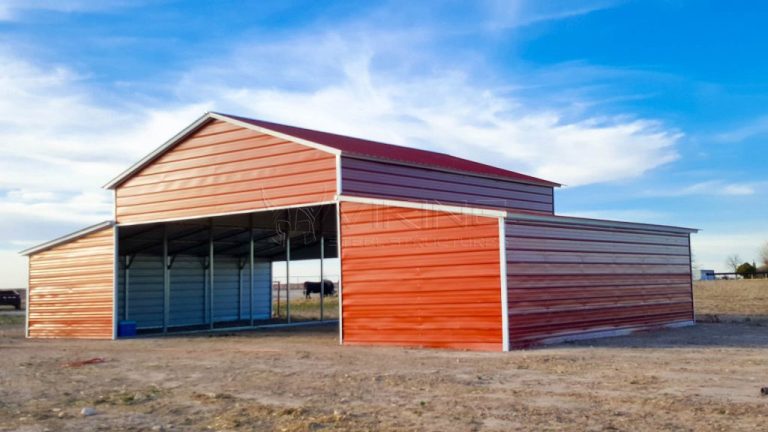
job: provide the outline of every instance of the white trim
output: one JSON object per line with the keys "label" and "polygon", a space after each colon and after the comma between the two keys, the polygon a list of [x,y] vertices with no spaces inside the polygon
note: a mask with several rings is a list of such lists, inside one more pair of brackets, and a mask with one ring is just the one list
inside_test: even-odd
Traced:
{"label": "white trim", "polygon": [[291,135],[275,131],[268,128],[259,126],[240,120],[231,117],[223,114],[215,113],[209,113],[209,117],[220,120],[258,132],[266,134],[289,141],[300,144],[322,151],[336,155],[340,155],[341,151],[335,148],[331,147],[311,141],[295,137]]}
{"label": "white trim", "polygon": [[211,119],[210,113],[206,113],[200,117],[188,126],[134,164],[104,185],[102,187],[106,189],[113,189],[137,171],[143,168],[171,147],[198,129]]}
{"label": "white trim", "polygon": [[499,248],[500,270],[501,299],[502,313],[502,351],[506,352],[510,350],[509,329],[509,312],[507,270],[506,247],[505,224],[505,219],[502,217],[499,218]]}
{"label": "white trim", "polygon": [[116,340],[118,336],[118,303],[119,295],[118,297],[119,279],[119,246],[118,242],[119,240],[118,227],[113,225],[113,245],[114,249],[113,256],[114,263],[113,264],[113,306],[112,310],[113,316],[113,329],[112,340]]}
{"label": "white trim", "polygon": [[337,245],[337,257],[339,261],[338,290],[338,310],[339,344],[343,345],[344,340],[343,336],[343,309],[342,305],[343,301],[342,285],[343,271],[342,248],[341,225],[341,203],[337,201],[336,203]]}
{"label": "white trim", "polygon": [[300,204],[251,209],[234,212],[228,212],[208,214],[203,215],[187,216],[175,218],[161,219],[144,221],[130,222],[120,222],[119,226],[129,226],[156,223],[176,222],[181,221],[188,221],[223,216],[235,215],[261,212],[282,210],[296,208],[301,208],[334,204],[335,200],[327,201]]}
{"label": "white trim", "polygon": [[342,165],[341,154],[337,154],[336,157],[336,195],[341,195],[342,193]]}
{"label": "white trim", "polygon": [[115,225],[114,221],[109,220],[82,229],[66,235],[24,250],[18,253],[27,256],[40,252],[86,235],[100,230]]}
{"label": "white trim", "polygon": [[672,226],[619,221],[615,221],[576,217],[555,215],[543,215],[523,213],[508,213],[507,220],[512,221],[525,221],[548,222],[560,224],[592,226],[611,228],[618,228],[641,229],[665,232],[684,234],[695,233],[699,231],[698,229]]}
{"label": "white trim", "polygon": [[507,211],[472,207],[465,207],[425,202],[417,202],[397,200],[372,198],[355,196],[339,195],[335,198],[339,201],[385,206],[409,208],[433,211],[438,211],[465,214],[485,217],[502,218],[506,217]]}

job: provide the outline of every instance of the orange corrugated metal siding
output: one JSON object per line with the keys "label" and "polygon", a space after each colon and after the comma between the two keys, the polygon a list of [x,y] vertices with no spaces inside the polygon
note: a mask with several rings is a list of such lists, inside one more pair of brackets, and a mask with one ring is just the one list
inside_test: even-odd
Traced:
{"label": "orange corrugated metal siding", "polygon": [[220,121],[213,121],[196,132],[118,187],[116,194],[116,213],[118,222],[127,223],[184,218],[326,201],[332,200],[336,192],[336,167],[334,155],[302,145]]}
{"label": "orange corrugated metal siding", "polygon": [[657,231],[646,228],[615,228],[507,220],[506,231],[510,339],[513,348],[547,341],[581,337],[598,332],[648,328],[668,324],[692,321],[692,307],[689,240],[688,234]]}
{"label": "orange corrugated metal siding", "polygon": [[113,334],[114,252],[114,228],[110,227],[29,256],[29,336],[37,338],[65,337],[70,338],[111,339]]}
{"label": "orange corrugated metal siding", "polygon": [[342,189],[345,195],[350,195],[416,201],[426,201],[482,207],[521,210],[549,214],[553,214],[553,187],[527,184],[495,178],[474,176],[469,174],[451,173],[428,168],[411,166],[390,162],[365,160],[342,156],[341,160],[342,176]]}
{"label": "orange corrugated metal siding", "polygon": [[501,307],[498,219],[421,210],[341,202],[343,340],[345,344],[391,345],[489,350],[500,350],[502,346]]}

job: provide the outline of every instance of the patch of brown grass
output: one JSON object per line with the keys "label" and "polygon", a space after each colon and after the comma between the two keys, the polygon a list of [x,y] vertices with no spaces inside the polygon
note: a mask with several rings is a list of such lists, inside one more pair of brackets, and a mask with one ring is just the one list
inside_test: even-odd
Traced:
{"label": "patch of brown grass", "polygon": [[694,282],[694,297],[696,315],[714,315],[721,316],[726,315],[763,318],[768,318],[768,280],[764,279],[757,280],[733,280],[699,281]]}

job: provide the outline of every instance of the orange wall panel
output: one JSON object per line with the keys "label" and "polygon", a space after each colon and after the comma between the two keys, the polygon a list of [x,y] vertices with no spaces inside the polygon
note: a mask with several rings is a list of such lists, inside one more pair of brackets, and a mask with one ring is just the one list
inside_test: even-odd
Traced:
{"label": "orange wall panel", "polygon": [[212,121],[160,157],[116,189],[116,215],[118,223],[132,223],[185,218],[328,201],[332,200],[336,192],[336,164],[334,155],[302,145],[219,121]]}
{"label": "orange wall panel", "polygon": [[488,350],[502,350],[502,339],[499,223],[497,218],[450,214],[441,212],[341,202],[342,308],[343,343],[348,344],[387,345]]}
{"label": "orange wall panel", "polygon": [[70,338],[111,339],[113,335],[114,253],[114,228],[110,227],[29,256],[29,336],[35,338]]}

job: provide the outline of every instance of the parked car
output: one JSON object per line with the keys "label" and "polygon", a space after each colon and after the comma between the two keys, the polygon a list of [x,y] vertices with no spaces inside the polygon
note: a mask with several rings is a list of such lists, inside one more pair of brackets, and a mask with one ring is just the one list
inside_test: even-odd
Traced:
{"label": "parked car", "polygon": [[0,305],[10,305],[14,306],[16,310],[20,310],[21,308],[22,297],[19,291],[11,290],[0,290]]}

